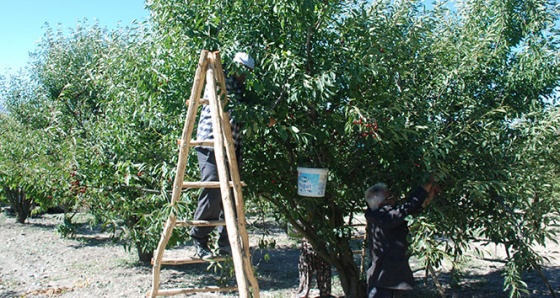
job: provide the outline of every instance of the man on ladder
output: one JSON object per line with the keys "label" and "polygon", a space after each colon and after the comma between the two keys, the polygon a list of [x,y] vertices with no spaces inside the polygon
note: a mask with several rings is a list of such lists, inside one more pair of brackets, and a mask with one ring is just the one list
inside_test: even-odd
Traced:
{"label": "man on ladder", "polygon": [[[252,71],[255,65],[254,60],[245,53],[237,53],[232,61],[241,65],[229,73],[227,71],[226,85],[227,93],[230,100],[230,104],[234,105],[247,102],[245,91],[245,78],[248,71]],[[198,205],[194,215],[194,220],[213,220],[224,219],[222,200],[220,189],[212,188],[203,188],[198,200]],[[201,182],[215,181],[219,180],[215,154],[213,147],[203,146],[197,146],[195,149],[197,154],[201,178]],[[214,226],[194,226],[190,233],[196,249],[196,257],[206,260],[212,258],[213,254],[208,245],[209,235],[213,230]],[[201,112],[197,130],[197,139],[203,141],[214,139],[210,106],[204,105]],[[241,163],[241,138],[240,133],[241,125],[232,114],[230,120],[235,146],[235,151],[238,162]],[[228,240],[227,229],[225,226],[219,226],[218,231],[219,235],[218,239],[219,255],[231,255],[231,247]],[[208,98],[208,90],[205,90],[204,99]]]}

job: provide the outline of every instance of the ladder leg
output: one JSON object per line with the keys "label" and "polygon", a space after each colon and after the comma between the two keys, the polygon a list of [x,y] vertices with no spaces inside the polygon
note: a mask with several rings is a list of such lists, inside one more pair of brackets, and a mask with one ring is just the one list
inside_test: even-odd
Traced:
{"label": "ladder leg", "polygon": [[176,219],[175,215],[171,214],[167,221],[155,254],[153,262],[152,279],[152,289],[149,294],[149,297],[153,298],[157,296],[159,289],[160,276],[161,266],[161,262],[165,248],[166,247],[175,226]]}
{"label": "ladder leg", "polygon": [[[204,50],[201,53],[190,97],[189,104],[183,130],[181,144],[172,193],[171,204],[176,204],[179,200],[181,196],[185,170],[187,162],[189,148],[188,144],[192,136],[200,94],[202,90],[202,84],[201,80],[206,75],[208,51]],[[152,279],[152,288],[149,294],[150,297],[156,297],[159,290],[159,279],[163,254],[175,226],[176,218],[172,211],[167,221],[154,255]]]}
{"label": "ladder leg", "polygon": [[208,55],[208,51],[202,51],[195,76],[194,84],[193,85],[190,98],[181,139],[181,144],[173,187],[172,202],[174,204],[179,201],[181,196],[185,170],[188,158],[189,148],[189,143],[192,137],[196,115],[198,108],[200,95],[202,91],[202,80],[206,74],[207,64],[208,62],[206,58]]}
{"label": "ladder leg", "polygon": [[[227,170],[224,158],[224,142],[222,136],[222,122],[220,118],[219,108],[221,108],[215,92],[210,92],[209,97],[209,102],[212,115],[212,121],[215,145],[214,147],[222,197],[224,215],[228,232],[228,236],[232,250],[232,257],[234,264],[240,297],[249,297],[249,293],[243,267],[243,260],[241,255],[238,237],[238,231],[235,218],[235,213],[232,205]],[[207,72],[207,84],[211,90],[216,90],[214,73],[216,62],[214,55],[210,55],[210,66]]]}
{"label": "ladder leg", "polygon": [[[226,146],[228,149],[227,154],[229,162],[231,179],[233,182],[233,192],[235,200],[235,207],[237,218],[237,227],[241,240],[243,251],[243,265],[246,276],[253,289],[253,298],[259,298],[259,285],[255,277],[251,263],[251,255],[249,241],[249,237],[247,233],[247,222],[245,216],[245,212],[243,196],[241,190],[241,180],[237,166],[237,161],[235,155],[235,148],[232,143],[231,146]],[[223,121],[229,123],[229,118],[225,112]],[[225,135],[231,135],[231,130],[223,129],[226,131]]]}
{"label": "ladder leg", "polygon": [[[227,156],[231,179],[233,183],[233,191],[235,202],[235,206],[237,218],[237,227],[241,240],[243,251],[243,266],[245,271],[245,275],[251,285],[253,292],[253,297],[256,298],[260,297],[257,279],[255,278],[251,262],[250,253],[250,248],[246,224],[244,202],[242,194],[241,181],[235,149],[234,143],[232,142],[233,138],[228,114],[226,114],[221,106],[218,110],[222,124],[223,129],[222,133],[222,137],[225,141],[225,145]],[[225,77],[220,63],[215,63],[216,73],[216,79],[221,86],[221,90],[225,90]],[[219,54],[215,53],[217,62],[219,62]]]}

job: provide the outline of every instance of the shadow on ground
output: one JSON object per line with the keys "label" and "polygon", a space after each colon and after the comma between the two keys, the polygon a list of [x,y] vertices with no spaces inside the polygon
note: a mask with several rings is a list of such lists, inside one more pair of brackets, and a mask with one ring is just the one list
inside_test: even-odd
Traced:
{"label": "shadow on ground", "polygon": [[[503,283],[504,279],[501,271],[497,270],[484,274],[470,274],[466,272],[457,283],[452,283],[450,274],[444,272],[437,277],[444,290],[446,298],[488,298],[509,297],[509,292],[503,292]],[[524,297],[544,298],[545,297],[554,297],[551,293],[546,284],[536,271],[532,271],[524,274],[523,279],[527,284],[529,291]],[[433,279],[426,280],[417,280],[417,288],[405,297],[418,298],[442,297],[438,291]],[[560,298],[560,267],[556,266],[545,267],[543,271],[556,296]]]}
{"label": "shadow on ground", "polygon": [[[252,262],[257,270],[259,286],[262,293],[281,293],[272,297],[282,297],[287,293],[294,293],[298,284],[298,265],[299,251],[295,246],[279,245],[272,249],[257,250],[252,251]],[[486,271],[477,271],[464,268],[464,274],[458,283],[452,283],[450,275],[445,272],[438,274],[438,280],[445,291],[445,298],[487,298],[509,297],[509,293],[503,291],[503,277],[500,269],[504,264],[495,263],[494,269]],[[164,285],[171,288],[178,287],[198,287],[223,283],[228,284],[235,283],[235,279],[230,277],[223,278],[221,267],[205,263],[177,266],[167,266],[162,269],[162,281],[166,281]],[[120,245],[98,227],[91,228],[88,224],[79,224],[77,228],[73,240],[65,245],[77,250],[88,247],[112,247]],[[525,297],[545,298],[553,296],[538,272],[533,271],[525,274],[522,279],[527,283],[529,292]],[[433,279],[426,280],[418,279],[416,289],[408,293],[405,297],[420,298],[441,297]],[[556,296],[560,298],[560,268],[556,259],[551,266],[544,266],[543,271],[551,286],[556,292]],[[139,269],[127,274],[135,275],[138,280],[146,281],[151,279],[151,265],[139,263],[125,263],[127,268]],[[12,288],[13,284],[8,284],[6,278],[0,275],[0,298],[9,297],[18,297]],[[51,221],[32,221],[29,225],[42,231],[56,231],[56,224]],[[188,244],[181,248],[192,255],[193,249]],[[333,276],[336,280],[337,273],[333,267]],[[277,229],[274,233],[282,233],[283,229]],[[5,225],[6,229],[12,227],[12,223]],[[232,269],[224,265],[225,271]],[[25,230],[27,234],[33,230]],[[265,228],[275,228],[273,225]]]}

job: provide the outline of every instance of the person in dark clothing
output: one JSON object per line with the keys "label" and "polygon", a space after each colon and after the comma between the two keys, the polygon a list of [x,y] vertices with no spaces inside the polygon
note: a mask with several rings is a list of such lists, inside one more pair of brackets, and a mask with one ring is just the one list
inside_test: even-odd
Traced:
{"label": "person in dark clothing", "polygon": [[395,206],[395,200],[391,197],[386,184],[378,183],[368,189],[365,193],[368,208],[365,213],[367,224],[368,247],[372,263],[367,272],[367,288],[368,298],[391,298],[401,296],[404,291],[411,290],[414,284],[414,278],[409,263],[407,236],[409,231],[405,217],[417,213],[433,199],[436,189],[431,180],[412,192],[406,202]]}
{"label": "person in dark clothing", "polygon": [[[198,200],[198,205],[194,215],[194,220],[213,220],[224,219],[221,191],[219,188],[203,188]],[[196,149],[202,182],[213,181],[218,181],[219,179],[214,149],[208,146],[198,146],[194,148]],[[200,227],[196,226],[191,229],[190,235],[196,249],[195,256],[202,259],[208,259],[214,257],[208,245],[209,235],[214,229],[214,226],[204,227]],[[245,102],[245,73],[242,71],[226,77],[226,88],[231,104],[237,104]],[[203,105],[197,129],[197,141],[214,140],[211,114],[209,105]],[[236,158],[239,164],[241,162],[241,138],[240,134],[241,126],[234,115],[230,115],[230,121],[234,142]],[[218,236],[219,253],[222,255],[230,255],[231,251],[226,226],[218,226]],[[254,68],[254,60],[245,53],[237,53],[234,58],[233,61],[242,65],[250,71]],[[204,98],[208,98],[210,90],[205,90]]]}

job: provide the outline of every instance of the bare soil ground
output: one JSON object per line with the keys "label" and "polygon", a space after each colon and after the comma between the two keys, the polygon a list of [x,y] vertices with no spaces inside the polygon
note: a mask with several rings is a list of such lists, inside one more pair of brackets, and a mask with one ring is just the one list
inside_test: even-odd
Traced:
{"label": "bare soil ground", "polygon": [[[78,297],[144,297],[151,287],[152,266],[136,262],[136,252],[126,252],[121,245],[110,240],[109,235],[89,228],[84,224],[73,239],[63,238],[55,232],[56,225],[61,222],[61,215],[49,214],[29,219],[26,224],[17,224],[14,218],[1,212],[0,217],[0,298],[15,297],[59,297],[63,298]],[[277,241],[274,248],[263,250],[255,249],[252,254],[253,262],[257,269],[261,297],[293,297],[298,284],[297,264],[299,253],[296,240],[290,239],[281,228],[273,224],[266,229],[270,234],[267,239]],[[503,281],[500,270],[503,266],[499,247],[481,247],[488,252],[466,263],[463,269],[463,280],[458,286],[450,287],[449,273],[444,270],[438,272],[438,280],[445,287],[446,297],[508,297],[502,290]],[[206,264],[171,267],[167,266],[162,270],[162,287],[182,287],[212,285],[216,283],[220,275]],[[560,298],[560,246],[552,242],[545,247],[539,248],[550,260],[544,267],[544,273]],[[431,277],[424,283],[425,272],[418,267],[416,260],[411,261],[418,281],[418,288],[407,297],[440,297]],[[528,272],[524,278],[530,290],[528,297],[553,297],[536,272]],[[337,281],[337,273],[333,269],[333,295],[341,297],[343,293]],[[192,295],[187,297],[236,297],[236,293],[225,294],[209,293]],[[187,245],[170,251],[174,252],[192,254],[192,247]],[[252,247],[264,235],[259,232],[250,233]],[[319,295],[315,288],[311,294]]]}

